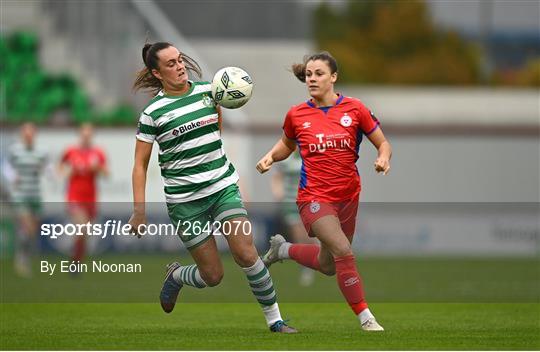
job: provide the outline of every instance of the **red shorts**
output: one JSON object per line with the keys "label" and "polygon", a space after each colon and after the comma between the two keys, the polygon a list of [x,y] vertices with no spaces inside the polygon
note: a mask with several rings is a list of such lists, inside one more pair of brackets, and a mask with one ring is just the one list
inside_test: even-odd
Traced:
{"label": "red shorts", "polygon": [[67,203],[68,209],[68,213],[72,216],[79,213],[83,212],[88,219],[89,220],[93,220],[96,218],[97,212],[96,202],[69,201]]}
{"label": "red shorts", "polygon": [[358,208],[359,194],[357,196],[349,200],[337,202],[320,202],[316,201],[304,202],[297,202],[297,204],[302,221],[306,230],[310,237],[316,237],[310,230],[313,223],[322,217],[329,215],[334,215],[339,219],[342,229],[346,236],[350,238],[354,235]]}

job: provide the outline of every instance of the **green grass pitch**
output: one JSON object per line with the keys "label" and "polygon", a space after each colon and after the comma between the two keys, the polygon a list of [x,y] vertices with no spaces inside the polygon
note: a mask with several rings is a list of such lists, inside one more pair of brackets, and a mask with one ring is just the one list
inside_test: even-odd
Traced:
{"label": "green grass pitch", "polygon": [[367,333],[360,331],[358,324],[345,304],[333,303],[290,303],[281,305],[284,313],[293,318],[292,323],[302,332],[294,336],[270,334],[256,304],[238,303],[201,303],[179,304],[170,316],[162,313],[158,304],[139,303],[123,304],[2,304],[2,349],[39,349],[54,350],[58,349],[139,350],[277,350],[372,350],[471,349],[475,350],[496,349],[500,350],[513,349],[537,350],[540,346],[539,304],[434,304],[404,303],[372,304],[373,309],[387,330],[381,333]]}
{"label": "green grass pitch", "polygon": [[142,262],[145,270],[140,274],[86,274],[74,279],[66,274],[48,278],[43,274],[36,274],[33,280],[22,280],[13,276],[9,260],[1,261],[2,302],[0,306],[0,349],[5,350],[35,349],[40,350],[339,350],[495,350],[540,350],[540,291],[538,259],[440,259],[368,258],[359,260],[372,310],[387,331],[380,333],[362,333],[355,317],[341,298],[334,278],[319,276],[312,288],[301,288],[297,282],[297,269],[294,263],[276,264],[271,269],[279,296],[282,313],[301,332],[295,336],[269,333],[259,308],[250,294],[242,274],[229,258],[225,258],[225,278],[220,286],[199,291],[188,287],[181,292],[180,301],[172,314],[166,314],[161,311],[157,298],[162,278],[162,267],[170,258],[163,256],[104,257],[106,261],[125,262]]}

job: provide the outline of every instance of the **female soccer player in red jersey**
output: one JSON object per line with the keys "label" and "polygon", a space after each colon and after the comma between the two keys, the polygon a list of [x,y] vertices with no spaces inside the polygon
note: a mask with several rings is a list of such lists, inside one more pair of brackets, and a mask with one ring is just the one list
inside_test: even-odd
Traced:
{"label": "female soccer player in red jersey", "polygon": [[374,114],[358,100],[335,92],[334,85],[338,77],[337,61],[326,51],[306,58],[303,64],[292,65],[293,72],[299,80],[306,83],[311,99],[290,109],[286,116],[283,127],[284,134],[274,146],[257,164],[257,170],[261,173],[268,171],[273,163],[286,159],[298,145],[302,159],[302,166],[297,199],[298,208],[305,227],[310,236],[318,238],[322,245],[289,243],[280,235],[273,236],[270,241],[271,248],[262,259],[267,266],[279,260],[292,259],[300,264],[328,275],[336,275],[341,292],[360,321],[362,329],[368,331],[383,331],[368,308],[351,246],[354,233],[361,184],[356,164],[362,136],[365,135],[378,150],[378,156],[374,164],[375,170],[386,175],[390,169],[391,147],[384,135]]}
{"label": "female soccer player in red jersey", "polygon": [[[95,220],[97,211],[96,206],[98,189],[96,184],[98,176],[107,176],[109,173],[105,153],[101,148],[93,145],[93,126],[89,123],[85,123],[81,125],[79,132],[80,136],[80,141],[78,145],[70,146],[64,151],[59,164],[59,170],[61,174],[67,176],[66,200],[68,203],[68,211],[73,223],[78,224],[84,224]],[[86,253],[86,240],[84,235],[82,236],[76,236],[72,254],[72,261],[82,261]]]}

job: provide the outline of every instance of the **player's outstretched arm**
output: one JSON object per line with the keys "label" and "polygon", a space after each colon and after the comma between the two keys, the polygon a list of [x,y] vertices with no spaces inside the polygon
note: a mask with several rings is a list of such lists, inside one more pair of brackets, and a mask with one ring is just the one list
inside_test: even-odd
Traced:
{"label": "player's outstretched arm", "polygon": [[374,132],[367,136],[378,151],[378,156],[374,164],[375,169],[378,173],[382,172],[386,176],[390,170],[390,161],[392,154],[392,148],[390,144],[386,139],[381,129],[377,128]]}
{"label": "player's outstretched arm", "polygon": [[133,214],[128,222],[131,226],[131,232],[141,237],[138,231],[139,225],[146,223],[145,210],[145,195],[147,171],[148,166],[153,144],[137,140],[136,143],[134,165],[132,173],[132,182],[134,207]]}
{"label": "player's outstretched arm", "polygon": [[283,134],[281,138],[267,154],[257,163],[256,168],[261,174],[267,172],[271,167],[274,162],[281,161],[289,157],[292,152],[296,149],[296,145],[292,139],[290,139]]}

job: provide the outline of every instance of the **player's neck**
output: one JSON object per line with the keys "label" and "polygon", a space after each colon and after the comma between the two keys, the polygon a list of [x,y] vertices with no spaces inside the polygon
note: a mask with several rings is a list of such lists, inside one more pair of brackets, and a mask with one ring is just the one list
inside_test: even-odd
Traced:
{"label": "player's neck", "polygon": [[339,97],[334,91],[332,91],[319,98],[312,97],[312,99],[316,107],[326,107],[335,105],[336,102]]}
{"label": "player's neck", "polygon": [[163,88],[163,91],[165,95],[172,96],[180,96],[184,94],[190,90],[191,85],[189,82],[184,85],[179,87],[169,86]]}

